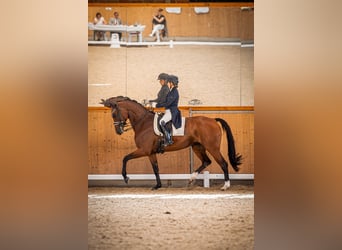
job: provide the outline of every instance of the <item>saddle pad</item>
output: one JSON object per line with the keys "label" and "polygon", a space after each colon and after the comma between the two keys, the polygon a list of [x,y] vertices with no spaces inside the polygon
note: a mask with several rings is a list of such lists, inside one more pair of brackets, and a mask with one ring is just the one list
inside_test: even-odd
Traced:
{"label": "saddle pad", "polygon": [[[185,117],[182,117],[181,127],[177,129],[175,128],[173,124],[172,125],[172,136],[184,136],[185,126]],[[155,134],[159,136],[163,136],[163,134],[158,128],[158,114],[156,114],[155,113],[153,126]]]}

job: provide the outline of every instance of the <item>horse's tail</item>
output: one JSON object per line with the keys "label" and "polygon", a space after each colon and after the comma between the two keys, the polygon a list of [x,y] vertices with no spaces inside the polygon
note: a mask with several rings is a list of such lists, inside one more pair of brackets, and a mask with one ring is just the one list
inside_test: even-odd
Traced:
{"label": "horse's tail", "polygon": [[220,118],[215,118],[216,121],[220,123],[224,131],[226,131],[228,147],[228,157],[231,164],[235,171],[239,171],[239,169],[238,165],[242,164],[241,163],[242,157],[240,154],[236,154],[235,149],[235,145],[233,135],[229,126],[227,122],[224,120]]}

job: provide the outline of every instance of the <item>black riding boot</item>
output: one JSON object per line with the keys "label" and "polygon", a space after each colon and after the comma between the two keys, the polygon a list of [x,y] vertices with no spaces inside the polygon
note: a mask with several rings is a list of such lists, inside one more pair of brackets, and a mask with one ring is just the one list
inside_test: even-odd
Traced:
{"label": "black riding boot", "polygon": [[161,127],[163,131],[165,140],[164,146],[167,146],[173,144],[171,133],[171,132],[168,131],[165,125],[166,125],[164,121],[161,122]]}

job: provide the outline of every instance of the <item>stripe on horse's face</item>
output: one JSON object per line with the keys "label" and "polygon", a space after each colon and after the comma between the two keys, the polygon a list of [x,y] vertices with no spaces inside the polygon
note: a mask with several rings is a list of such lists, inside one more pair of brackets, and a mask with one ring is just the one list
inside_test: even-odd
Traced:
{"label": "stripe on horse's face", "polygon": [[112,107],[111,114],[112,114],[112,118],[115,119],[117,115],[117,113],[116,115],[117,111],[116,113],[117,109]]}
{"label": "stripe on horse's face", "polygon": [[124,133],[124,127],[126,126],[126,122],[128,118],[128,114],[126,109],[120,109],[118,104],[116,102],[113,106],[112,104],[112,112],[111,110],[113,121],[114,119],[114,126],[116,133],[120,135]]}

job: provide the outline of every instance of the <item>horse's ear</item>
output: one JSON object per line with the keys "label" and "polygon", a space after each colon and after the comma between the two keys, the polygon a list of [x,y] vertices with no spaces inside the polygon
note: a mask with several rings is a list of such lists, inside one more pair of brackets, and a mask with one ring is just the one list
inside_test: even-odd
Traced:
{"label": "horse's ear", "polygon": [[110,107],[116,106],[114,105],[110,102],[107,100],[101,99],[100,105],[101,104],[102,104],[106,107],[112,108]]}

